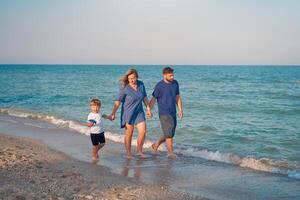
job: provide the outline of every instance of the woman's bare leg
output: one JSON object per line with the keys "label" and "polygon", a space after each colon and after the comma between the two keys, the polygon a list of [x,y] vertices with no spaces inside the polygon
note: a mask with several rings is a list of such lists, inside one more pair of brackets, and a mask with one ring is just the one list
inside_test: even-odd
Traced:
{"label": "woman's bare leg", "polygon": [[137,155],[142,156],[144,156],[143,151],[143,146],[146,134],[146,122],[144,121],[142,122],[141,122],[136,125],[138,130],[137,146]]}
{"label": "woman's bare leg", "polygon": [[124,142],[127,155],[128,158],[131,158],[132,157],[131,148],[132,135],[133,135],[134,126],[127,123],[126,123],[125,127],[126,125],[125,133]]}

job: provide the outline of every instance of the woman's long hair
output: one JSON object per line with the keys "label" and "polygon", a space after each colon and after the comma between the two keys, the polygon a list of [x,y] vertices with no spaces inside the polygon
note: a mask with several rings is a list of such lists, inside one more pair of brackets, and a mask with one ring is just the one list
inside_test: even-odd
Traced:
{"label": "woman's long hair", "polygon": [[135,74],[135,75],[138,80],[138,73],[136,69],[130,68],[132,69],[130,69],[119,79],[120,83],[123,88],[127,86],[129,84],[128,77],[129,75],[134,74]]}

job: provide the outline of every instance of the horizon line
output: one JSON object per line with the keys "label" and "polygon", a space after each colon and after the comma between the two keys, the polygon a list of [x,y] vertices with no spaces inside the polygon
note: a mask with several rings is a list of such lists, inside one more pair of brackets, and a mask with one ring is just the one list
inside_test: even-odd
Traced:
{"label": "horizon line", "polygon": [[17,64],[11,63],[0,63],[0,65],[53,65],[51,66],[60,65],[84,65],[103,66],[300,66],[300,64],[98,64],[92,63],[94,64],[84,63],[75,64],[73,63],[51,63],[53,64],[45,63],[22,63],[24,64],[16,63]]}

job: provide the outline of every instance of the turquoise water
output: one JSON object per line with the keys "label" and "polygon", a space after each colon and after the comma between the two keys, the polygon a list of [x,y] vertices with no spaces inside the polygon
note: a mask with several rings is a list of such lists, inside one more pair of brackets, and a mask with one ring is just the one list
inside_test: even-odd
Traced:
{"label": "turquoise water", "polygon": [[[242,167],[248,167],[258,170],[287,174],[299,177],[300,165],[300,84],[296,81],[300,80],[300,66],[174,66],[175,78],[179,81],[184,110],[184,119],[178,122],[178,126],[175,138],[177,153],[189,156],[198,156],[207,159],[236,164]],[[98,97],[102,100],[103,112],[109,114],[118,91],[118,79],[130,66],[63,65],[62,65],[0,65],[0,103],[1,113],[26,117],[48,120],[53,116],[57,119],[68,120],[80,124],[72,127],[80,132],[81,127],[79,125],[84,123],[89,110],[88,103],[91,98]],[[133,66],[138,70],[140,78],[145,84],[148,96],[151,97],[152,90],[161,77],[162,66]],[[153,118],[148,120],[148,139],[150,143],[160,136],[160,127],[156,107]],[[106,129],[113,134],[123,134],[119,127],[119,119],[113,122],[105,121]],[[29,112],[34,114],[28,115]]]}

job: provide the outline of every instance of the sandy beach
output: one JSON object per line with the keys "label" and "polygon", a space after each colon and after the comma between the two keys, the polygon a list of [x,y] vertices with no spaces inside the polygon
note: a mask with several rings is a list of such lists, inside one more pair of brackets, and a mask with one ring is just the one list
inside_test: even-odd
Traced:
{"label": "sandy beach", "polygon": [[178,155],[178,159],[174,160],[167,159],[165,152],[159,152],[155,154],[149,149],[144,149],[148,157],[144,159],[135,157],[129,160],[124,155],[124,148],[122,144],[114,142],[108,139],[106,145],[100,153],[100,161],[96,164],[91,164],[91,149],[90,138],[69,129],[63,128],[33,119],[4,115],[0,115],[0,142],[0,199],[127,199],[197,199],[201,198],[221,200],[228,199],[232,200],[273,199],[299,199],[299,181],[285,176],[255,171],[249,169],[193,157]]}
{"label": "sandy beach", "polygon": [[62,153],[51,149],[41,142],[37,140],[27,138],[10,136],[4,134],[0,134],[0,178],[1,182],[0,195],[0,199],[93,199],[200,199],[183,193],[175,192],[154,185],[144,184],[126,177],[111,173],[107,168],[89,163],[78,161],[65,155]]}

